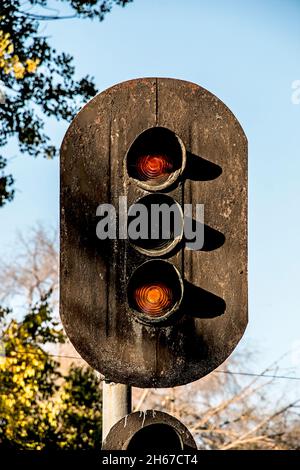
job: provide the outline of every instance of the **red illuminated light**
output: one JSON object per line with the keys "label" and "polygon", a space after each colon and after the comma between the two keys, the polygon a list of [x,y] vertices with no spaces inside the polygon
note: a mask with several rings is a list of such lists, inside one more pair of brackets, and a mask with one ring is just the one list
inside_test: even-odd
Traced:
{"label": "red illuminated light", "polygon": [[145,181],[162,177],[169,174],[173,172],[173,163],[171,159],[167,155],[163,154],[151,154],[147,155],[143,155],[139,156],[136,162],[136,168],[139,179]]}

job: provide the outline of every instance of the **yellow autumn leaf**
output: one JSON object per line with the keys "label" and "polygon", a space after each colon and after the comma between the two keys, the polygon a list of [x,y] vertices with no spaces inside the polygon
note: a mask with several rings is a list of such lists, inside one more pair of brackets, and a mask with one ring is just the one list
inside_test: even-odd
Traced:
{"label": "yellow autumn leaf", "polygon": [[38,59],[32,60],[34,59],[27,59],[26,62],[26,68],[27,72],[32,73],[34,73],[36,70],[40,62],[40,60]]}
{"label": "yellow autumn leaf", "polygon": [[24,64],[19,58],[17,54],[13,55],[14,51],[14,45],[9,33],[4,33],[4,31],[0,29],[0,68],[3,69],[4,73],[7,74],[13,73],[16,79],[23,79],[27,73],[34,73],[36,70],[40,62],[40,59],[35,59],[27,58]]}

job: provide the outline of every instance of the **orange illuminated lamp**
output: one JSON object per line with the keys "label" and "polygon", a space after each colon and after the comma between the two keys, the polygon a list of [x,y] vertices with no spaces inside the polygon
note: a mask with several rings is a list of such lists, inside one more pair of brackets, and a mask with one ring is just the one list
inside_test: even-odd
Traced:
{"label": "orange illuminated lamp", "polygon": [[129,177],[133,179],[135,183],[148,191],[158,191],[169,187],[177,181],[185,168],[186,160],[186,152],[184,144],[178,136],[172,131],[163,127],[155,126],[144,131],[135,138],[128,151],[126,157],[127,172]]}
{"label": "orange illuminated lamp", "polygon": [[164,154],[157,154],[153,153],[155,154],[142,155],[137,158],[136,165],[136,169],[138,177],[141,181],[145,181],[163,177],[169,174],[174,170],[172,161],[168,155]]}
{"label": "orange illuminated lamp", "polygon": [[158,283],[156,284],[147,284],[137,287],[134,292],[134,298],[137,306],[141,312],[146,314],[150,316],[157,317],[163,316],[169,309],[173,303],[173,294],[171,289],[166,285],[162,283]]}
{"label": "orange illuminated lamp", "polygon": [[168,319],[179,311],[179,307],[183,296],[183,282],[180,274],[176,267],[170,262],[160,259],[155,260],[151,259],[138,266],[133,272],[129,280],[128,287],[128,302],[130,310],[138,320],[148,324],[160,324]]}

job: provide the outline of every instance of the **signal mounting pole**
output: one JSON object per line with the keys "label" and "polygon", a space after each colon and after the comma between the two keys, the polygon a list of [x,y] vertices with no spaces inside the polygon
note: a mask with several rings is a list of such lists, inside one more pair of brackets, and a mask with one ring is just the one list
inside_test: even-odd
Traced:
{"label": "signal mounting pole", "polygon": [[102,402],[103,406],[102,413],[102,440],[104,440],[112,427],[116,423],[125,416],[131,413],[132,404],[131,389],[128,385],[103,381]]}

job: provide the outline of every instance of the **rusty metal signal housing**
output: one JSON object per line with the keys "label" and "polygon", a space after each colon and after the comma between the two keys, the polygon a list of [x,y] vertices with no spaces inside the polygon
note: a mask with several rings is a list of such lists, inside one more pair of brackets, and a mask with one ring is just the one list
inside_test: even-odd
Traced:
{"label": "rusty metal signal housing", "polygon": [[197,448],[195,441],[188,429],[178,420],[169,414],[160,411],[152,410],[140,412],[134,412],[124,417],[113,426],[106,437],[102,445],[102,450],[125,450],[129,452],[156,451],[168,450],[169,451],[195,451]]}
{"label": "rusty metal signal housing", "polygon": [[[183,384],[199,379],[218,367],[232,352],[241,338],[247,325],[247,140],[242,128],[233,114],[217,97],[198,85],[185,81],[163,78],[146,78],[120,83],[99,94],[80,111],[71,124],[61,145],[61,248],[60,271],[60,313],[67,335],[82,357],[109,380],[139,387],[169,387]],[[119,196],[127,196],[128,207],[145,196],[161,193],[173,199],[183,210],[184,204],[204,203],[204,246],[196,251],[188,249],[184,233],[180,242],[158,254],[139,249],[128,239],[99,240],[96,235],[97,218],[96,211],[100,204],[114,204],[119,222]],[[178,274],[178,284],[182,290],[174,296],[168,285],[147,285],[146,302],[138,304],[147,311],[149,302],[162,301],[167,313],[158,321],[151,322],[134,312],[128,294],[128,285],[141,265],[152,260],[171,263]],[[137,166],[137,172],[130,166],[130,162]],[[150,313],[158,314],[155,305]],[[177,308],[172,311],[172,301]]]}

